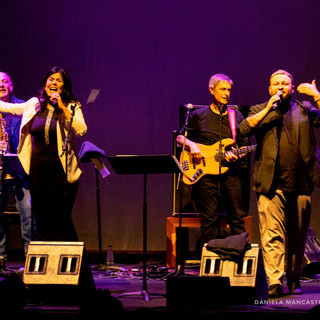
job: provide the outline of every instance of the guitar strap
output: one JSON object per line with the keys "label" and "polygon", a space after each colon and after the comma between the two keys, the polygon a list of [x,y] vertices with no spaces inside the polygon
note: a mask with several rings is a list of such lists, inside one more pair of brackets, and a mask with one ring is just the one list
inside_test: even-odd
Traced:
{"label": "guitar strap", "polygon": [[231,108],[227,108],[228,112],[230,126],[232,134],[232,138],[235,144],[236,140],[236,131],[235,110]]}

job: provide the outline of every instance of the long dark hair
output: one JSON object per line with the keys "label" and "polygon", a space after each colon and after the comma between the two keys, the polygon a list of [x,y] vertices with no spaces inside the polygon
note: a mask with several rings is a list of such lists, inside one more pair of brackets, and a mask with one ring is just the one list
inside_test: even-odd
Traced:
{"label": "long dark hair", "polygon": [[50,103],[50,99],[47,94],[45,89],[47,80],[52,74],[59,73],[62,75],[63,81],[64,82],[63,89],[61,96],[62,101],[66,104],[73,102],[76,102],[77,100],[72,93],[72,85],[71,80],[68,73],[64,68],[60,67],[53,67],[45,76],[41,83],[39,93],[38,91],[38,96],[40,103],[40,108],[39,112],[42,112],[46,108],[48,103]]}

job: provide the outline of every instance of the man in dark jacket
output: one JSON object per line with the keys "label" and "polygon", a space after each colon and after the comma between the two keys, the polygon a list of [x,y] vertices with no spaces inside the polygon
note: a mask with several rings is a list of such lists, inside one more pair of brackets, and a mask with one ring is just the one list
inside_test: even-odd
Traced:
{"label": "man in dark jacket", "polygon": [[257,145],[254,168],[253,189],[257,192],[261,242],[266,274],[269,279],[269,297],[278,297],[283,295],[283,287],[282,280],[285,269],[285,251],[287,247],[287,266],[286,273],[288,286],[290,294],[301,294],[300,277],[305,245],[307,229],[310,221],[311,207],[311,196],[314,186],[320,187],[320,176],[319,163],[317,159],[317,146],[313,127],[320,127],[320,94],[316,87],[315,82],[302,84],[298,87],[298,91],[313,97],[317,105],[317,109],[307,101],[300,102],[292,99],[294,88],[292,75],[284,70],[279,70],[271,75],[269,91],[271,97],[268,102],[251,107],[247,118],[240,124],[240,131],[248,135],[255,134]]}

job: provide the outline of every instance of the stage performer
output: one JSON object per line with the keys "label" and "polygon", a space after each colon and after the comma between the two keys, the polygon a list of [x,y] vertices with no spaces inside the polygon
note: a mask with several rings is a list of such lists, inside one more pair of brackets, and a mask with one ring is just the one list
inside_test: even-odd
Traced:
{"label": "stage performer", "polygon": [[192,191],[192,197],[197,209],[201,215],[201,231],[200,246],[209,241],[219,237],[219,214],[226,210],[229,225],[232,235],[237,235],[246,231],[243,217],[247,214],[244,210],[242,195],[243,193],[240,173],[247,157],[238,156],[232,152],[232,148],[239,148],[247,145],[248,141],[247,136],[241,136],[238,131],[239,125],[243,119],[243,115],[237,110],[226,107],[230,97],[233,81],[227,76],[223,74],[215,74],[210,78],[209,85],[209,90],[213,98],[213,102],[209,106],[192,111],[186,128],[182,128],[177,138],[177,142],[181,145],[185,143],[185,147],[190,153],[193,159],[197,164],[201,164],[202,160],[201,145],[213,146],[215,143],[218,149],[219,141],[223,139],[229,138],[231,142],[229,150],[226,150],[225,159],[222,159],[222,165],[230,169],[222,174],[220,169],[214,174],[205,174],[197,181],[193,184]]}
{"label": "stage performer", "polygon": [[[24,103],[16,104],[0,102],[0,112],[22,115],[22,119],[20,131],[20,140],[17,153],[25,172],[30,175],[30,187],[32,206],[32,213],[35,217],[37,229],[36,239],[42,241],[77,241],[78,238],[74,227],[71,215],[78,187],[78,183],[81,173],[74,147],[74,136],[81,136],[85,134],[87,129],[80,104],[72,94],[72,83],[66,70],[59,67],[53,67],[45,76],[41,84],[41,88],[37,96]],[[68,143],[68,153],[64,152],[66,141],[68,130],[70,134],[70,143]]]}
{"label": "stage performer", "polygon": [[[24,252],[26,255],[28,246],[31,239],[31,229],[32,225],[31,220],[31,199],[29,185],[29,177],[25,174],[11,174],[7,178],[2,172],[1,177],[0,213],[0,255],[1,265],[5,266],[5,262],[7,257],[5,228],[4,221],[4,212],[8,204],[9,190],[11,190],[14,196],[15,204],[20,216],[21,228],[21,233],[24,243]],[[2,154],[8,153],[16,154],[19,141],[19,133],[21,121],[21,117],[2,114],[1,128],[2,136],[4,139],[3,143]],[[0,101],[15,103],[21,103],[25,101],[17,98],[13,94],[13,84],[8,74],[0,71]]]}
{"label": "stage performer", "polygon": [[247,118],[241,123],[240,131],[248,135],[255,134],[257,145],[254,168],[253,187],[257,194],[257,204],[259,215],[259,224],[263,257],[266,274],[269,280],[269,297],[279,297],[283,295],[283,278],[285,270],[285,259],[287,247],[287,262],[286,273],[288,289],[290,294],[301,294],[300,276],[305,246],[307,229],[310,221],[311,205],[311,194],[315,185],[319,187],[320,183],[320,176],[319,163],[317,159],[317,147],[313,127],[320,127],[320,94],[314,82],[301,84],[298,88],[298,92],[312,96],[318,108],[313,107],[310,102],[293,100],[294,87],[292,75],[284,70],[278,70],[272,74],[270,78],[269,93],[271,97],[267,102],[251,107]]}

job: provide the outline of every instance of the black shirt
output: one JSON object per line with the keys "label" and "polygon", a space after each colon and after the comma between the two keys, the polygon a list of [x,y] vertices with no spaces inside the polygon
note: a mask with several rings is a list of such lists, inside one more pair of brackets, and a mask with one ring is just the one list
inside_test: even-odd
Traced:
{"label": "black shirt", "polygon": [[[187,138],[192,141],[202,144],[207,145],[212,145],[220,141],[220,116],[221,118],[221,139],[227,138],[232,139],[232,133],[231,131],[228,113],[222,115],[215,113],[211,110],[210,106],[204,108],[198,109],[192,112],[187,127]],[[246,136],[240,135],[238,131],[240,123],[243,119],[242,114],[236,110],[235,113],[235,122],[237,134],[236,135],[236,143],[233,147],[237,148],[248,145],[248,140]],[[225,162],[224,165],[230,168],[237,168],[243,164],[247,159],[243,158],[242,161],[238,161],[234,163]],[[180,134],[184,134],[183,128],[180,132]]]}
{"label": "black shirt", "polygon": [[45,109],[41,114],[37,114],[34,118],[31,129],[31,133],[33,140],[33,156],[46,158],[49,157],[57,157],[58,153],[57,148],[57,131],[56,133],[57,115],[54,111],[50,124],[49,131],[49,143],[47,144],[45,140],[45,126],[48,114],[48,109]]}
{"label": "black shirt", "polygon": [[[228,114],[224,114],[221,116],[215,113],[211,110],[210,106],[193,111],[191,114],[187,128],[187,138],[192,141],[203,144],[207,145],[211,145],[220,141],[220,116],[221,118],[221,139],[230,138],[232,139],[232,136]],[[237,146],[239,147],[246,146],[248,141],[245,136],[239,134],[238,130],[240,123],[243,119],[242,114],[238,111],[236,111],[236,129],[237,133],[236,138]],[[183,136],[184,133],[183,128],[180,132]]]}

